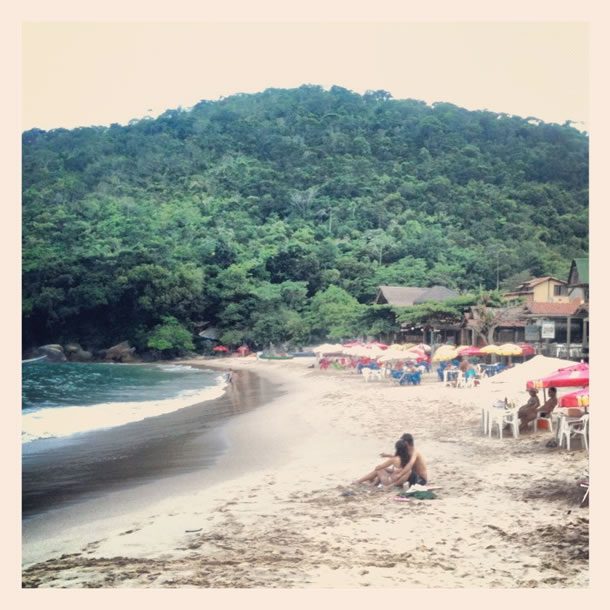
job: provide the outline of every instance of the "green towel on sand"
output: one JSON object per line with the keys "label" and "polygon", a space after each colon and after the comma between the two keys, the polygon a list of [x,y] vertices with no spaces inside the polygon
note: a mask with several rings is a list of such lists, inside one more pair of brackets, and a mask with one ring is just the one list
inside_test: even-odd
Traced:
{"label": "green towel on sand", "polygon": [[437,497],[435,493],[431,491],[425,491],[422,490],[418,491],[414,491],[409,493],[409,491],[404,491],[398,494],[399,497],[411,498],[415,498],[420,500],[431,499],[436,499]]}

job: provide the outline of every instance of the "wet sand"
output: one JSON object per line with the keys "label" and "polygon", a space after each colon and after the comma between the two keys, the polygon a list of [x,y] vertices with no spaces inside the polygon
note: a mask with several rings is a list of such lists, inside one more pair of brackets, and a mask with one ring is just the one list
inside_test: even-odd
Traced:
{"label": "wet sand", "polygon": [[[75,523],[87,522],[93,512],[97,518],[109,517],[193,487],[203,485],[217,479],[211,469],[228,447],[226,436],[222,428],[229,419],[266,404],[282,394],[279,385],[245,370],[227,388],[223,396],[169,413],[109,429],[90,432],[60,439],[45,439],[24,446],[22,461],[22,490],[23,538],[28,544]],[[197,363],[190,364],[210,369]]]}
{"label": "wet sand", "polygon": [[[245,359],[230,365],[284,384],[286,394],[227,423],[225,429],[230,450],[219,458],[215,470],[223,479],[150,505],[89,529],[66,531],[42,551],[28,553],[23,578],[26,587],[323,587],[409,587],[544,588],[587,587],[589,577],[588,508],[578,507],[582,492],[575,483],[588,464],[587,452],[546,449],[549,432],[528,433],[518,439],[481,436],[479,424],[481,402],[491,397],[486,388],[463,389],[447,388],[430,377],[420,387],[401,387],[385,382],[367,382],[351,373],[311,370],[305,361],[261,362]],[[397,502],[393,492],[348,483],[378,463],[380,451],[391,451],[395,438],[408,430],[427,459],[431,485],[438,486],[437,499]],[[519,386],[516,398],[526,392]]]}

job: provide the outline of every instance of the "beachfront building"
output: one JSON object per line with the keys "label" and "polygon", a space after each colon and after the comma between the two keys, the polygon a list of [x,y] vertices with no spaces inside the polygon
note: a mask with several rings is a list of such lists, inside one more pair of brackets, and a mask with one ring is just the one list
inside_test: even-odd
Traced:
{"label": "beachfront building", "polygon": [[385,286],[379,286],[374,303],[378,305],[386,304],[399,307],[406,307],[432,301],[441,302],[459,296],[457,292],[444,286],[437,285],[431,287]]}
{"label": "beachfront building", "polygon": [[514,290],[503,294],[504,299],[508,302],[522,301],[526,303],[568,303],[570,299],[568,287],[568,282],[562,280],[551,276],[546,276],[539,278],[533,278],[521,284]]}
{"label": "beachfront building", "polygon": [[552,276],[534,278],[522,283],[514,290],[503,295],[508,304],[523,303],[520,313],[511,324],[512,328],[498,328],[497,344],[507,340],[511,342],[525,341],[536,345],[538,352],[549,356],[578,359],[588,355],[589,333],[589,293],[588,258],[579,258],[572,261],[567,282]]}
{"label": "beachfront building", "polygon": [[525,329],[526,322],[524,318],[524,310],[523,305],[519,304],[500,308],[487,308],[488,317],[485,321],[481,319],[481,313],[478,307],[471,307],[465,312],[460,328],[460,344],[465,345],[483,346],[490,343],[500,344],[507,343],[518,343],[524,341]]}
{"label": "beachfront building", "polygon": [[525,333],[525,340],[536,345],[539,352],[549,356],[565,358],[580,359],[588,354],[588,318],[589,312],[588,305],[575,300],[567,303],[534,303],[526,304],[524,308],[524,316],[526,320]]}
{"label": "beachfront building", "polygon": [[589,300],[589,263],[588,258],[578,258],[572,260],[567,282],[568,288],[568,293],[570,300],[579,300],[580,302],[588,304]]}
{"label": "beachfront building", "polygon": [[[373,305],[389,305],[395,307],[406,307],[431,302],[441,302],[460,296],[457,292],[445,286],[438,285],[430,287],[396,286],[379,286]],[[423,342],[432,345],[440,343],[457,343],[459,337],[460,325],[441,321],[436,321],[428,324],[415,324],[405,323],[401,325],[399,333],[387,338],[394,341],[419,343]]]}
{"label": "beachfront building", "polygon": [[577,300],[582,303],[580,312],[583,316],[582,345],[582,355],[588,358],[589,350],[589,258],[575,258],[572,261],[567,281],[570,300]]}

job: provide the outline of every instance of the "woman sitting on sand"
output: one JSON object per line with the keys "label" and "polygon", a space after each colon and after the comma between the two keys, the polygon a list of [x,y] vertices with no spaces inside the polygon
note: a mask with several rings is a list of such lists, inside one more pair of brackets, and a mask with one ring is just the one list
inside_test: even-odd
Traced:
{"label": "woman sitting on sand", "polygon": [[394,456],[389,457],[386,461],[379,465],[371,472],[357,480],[356,483],[362,483],[369,482],[375,485],[388,485],[393,482],[392,475],[402,470],[409,461],[410,458],[407,443],[403,440],[398,440],[395,445],[396,452]]}

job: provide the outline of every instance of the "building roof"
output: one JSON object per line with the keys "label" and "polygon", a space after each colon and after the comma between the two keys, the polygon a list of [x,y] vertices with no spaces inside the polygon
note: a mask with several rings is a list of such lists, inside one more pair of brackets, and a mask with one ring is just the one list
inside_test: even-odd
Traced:
{"label": "building roof", "polygon": [[565,285],[567,284],[567,282],[553,276],[545,276],[538,278],[533,278],[527,281],[520,284],[515,290],[511,291],[505,293],[505,296],[509,296],[525,294],[531,293],[533,291],[534,287],[544,282],[552,280]]}
{"label": "building roof", "polygon": [[576,267],[576,270],[578,278],[578,284],[570,284],[572,285],[589,284],[589,260],[587,256],[582,258],[577,258],[573,259],[572,266],[570,270],[570,278],[567,280],[570,281],[574,267]]}
{"label": "building roof", "polygon": [[404,307],[422,303],[429,301],[443,301],[458,296],[457,292],[443,286],[434,286],[429,288],[415,287],[385,286],[379,286],[375,302],[377,304],[382,296],[388,304],[395,306]]}
{"label": "building roof", "polygon": [[526,305],[526,309],[532,314],[556,316],[570,316],[576,314],[581,307],[581,303],[578,301],[571,301],[567,303],[530,303]]}
{"label": "building roof", "polygon": [[437,285],[427,289],[418,297],[414,300],[414,304],[420,304],[425,302],[434,301],[441,302],[459,296],[457,292],[444,286]]}

